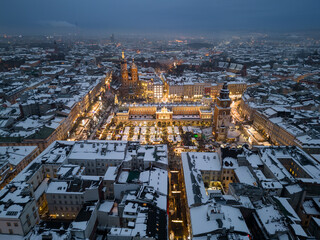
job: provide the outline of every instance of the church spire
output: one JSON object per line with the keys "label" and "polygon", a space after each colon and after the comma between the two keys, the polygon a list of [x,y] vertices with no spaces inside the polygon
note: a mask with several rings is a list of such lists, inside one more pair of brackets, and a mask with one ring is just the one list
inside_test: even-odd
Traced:
{"label": "church spire", "polygon": [[132,64],[131,68],[133,69],[137,69],[137,67],[134,61],[134,58],[132,58]]}

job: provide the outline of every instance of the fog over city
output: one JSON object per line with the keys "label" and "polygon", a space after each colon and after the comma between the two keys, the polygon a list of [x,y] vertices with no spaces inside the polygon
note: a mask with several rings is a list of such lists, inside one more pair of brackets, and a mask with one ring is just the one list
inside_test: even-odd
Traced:
{"label": "fog over city", "polygon": [[278,32],[285,31],[311,31],[320,29],[320,1],[316,0],[303,1],[299,0],[270,0],[266,1],[258,0],[163,0],[95,0],[91,1],[83,0],[57,0],[53,1],[33,0],[28,1],[22,0],[2,1],[0,12],[0,33],[20,34],[59,33],[95,34],[112,33],[163,33],[211,33],[215,31],[274,31]]}

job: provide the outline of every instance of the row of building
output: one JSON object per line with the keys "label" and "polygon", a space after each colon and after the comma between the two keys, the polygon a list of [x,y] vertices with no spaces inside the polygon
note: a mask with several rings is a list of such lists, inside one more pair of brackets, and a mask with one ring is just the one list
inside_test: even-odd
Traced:
{"label": "row of building", "polygon": [[254,126],[273,143],[277,145],[295,145],[316,156],[319,152],[320,137],[318,129],[320,115],[318,110],[319,106],[319,91],[313,88],[311,89],[306,84],[299,84],[288,80],[282,82],[266,84],[250,88],[246,92],[243,96],[239,106],[239,110],[242,116],[253,123]]}
{"label": "row of building", "polygon": [[319,194],[320,184],[319,180],[320,164],[299,148],[293,147],[255,147],[251,149],[244,148],[240,149],[221,149],[220,153],[189,152],[181,154],[185,189],[185,203],[187,207],[187,217],[190,228],[189,235],[191,239],[217,239],[225,237],[229,239],[311,239],[319,237]]}
{"label": "row of building", "polygon": [[85,141],[79,142],[57,141],[52,144],[36,158],[6,186],[0,192],[0,233],[5,234],[11,234],[24,236],[28,239],[33,239],[49,237],[61,239],[77,238],[82,239],[93,239],[97,236],[97,232],[108,235],[109,239],[167,239],[168,235],[167,197],[168,193],[168,158],[166,145],[141,145],[136,142],[106,141]]}
{"label": "row of building", "polygon": [[[13,68],[6,72],[2,72],[0,84],[2,91],[1,99],[3,104],[0,108],[0,146],[31,146],[36,145],[41,152],[54,141],[66,139],[69,135],[78,118],[88,112],[89,108],[96,99],[105,91],[111,72],[105,73],[107,69],[102,67],[97,69],[96,62],[86,58],[81,51],[74,53],[66,51],[63,60],[51,60],[49,57],[60,52],[58,49],[32,48],[22,48],[15,47],[9,51],[16,52],[17,58],[25,63],[18,68]],[[4,62],[7,57],[8,52],[1,52]]]}

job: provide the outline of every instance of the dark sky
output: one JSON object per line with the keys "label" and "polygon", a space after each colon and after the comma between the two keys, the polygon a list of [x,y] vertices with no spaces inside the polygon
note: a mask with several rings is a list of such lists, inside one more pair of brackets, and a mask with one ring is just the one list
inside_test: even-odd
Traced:
{"label": "dark sky", "polygon": [[194,32],[229,31],[289,31],[316,30],[320,29],[320,0],[156,0],[30,0],[5,0],[0,5],[0,33],[37,33],[67,31],[72,32],[118,32],[122,33],[161,32],[177,32],[181,33]]}

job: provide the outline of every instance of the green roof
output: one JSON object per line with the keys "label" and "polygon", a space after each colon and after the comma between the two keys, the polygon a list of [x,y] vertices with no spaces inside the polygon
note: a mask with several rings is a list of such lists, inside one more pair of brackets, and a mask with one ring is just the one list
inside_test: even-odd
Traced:
{"label": "green roof", "polygon": [[49,137],[55,130],[55,129],[48,127],[45,126],[40,129],[40,130],[33,134],[27,137],[26,139],[45,139]]}
{"label": "green roof", "polygon": [[24,138],[20,137],[0,137],[0,142],[3,143],[18,143],[22,142],[22,139]]}
{"label": "green roof", "polygon": [[128,176],[127,181],[129,183],[133,181],[135,179],[139,179],[140,173],[139,171],[130,171]]}

